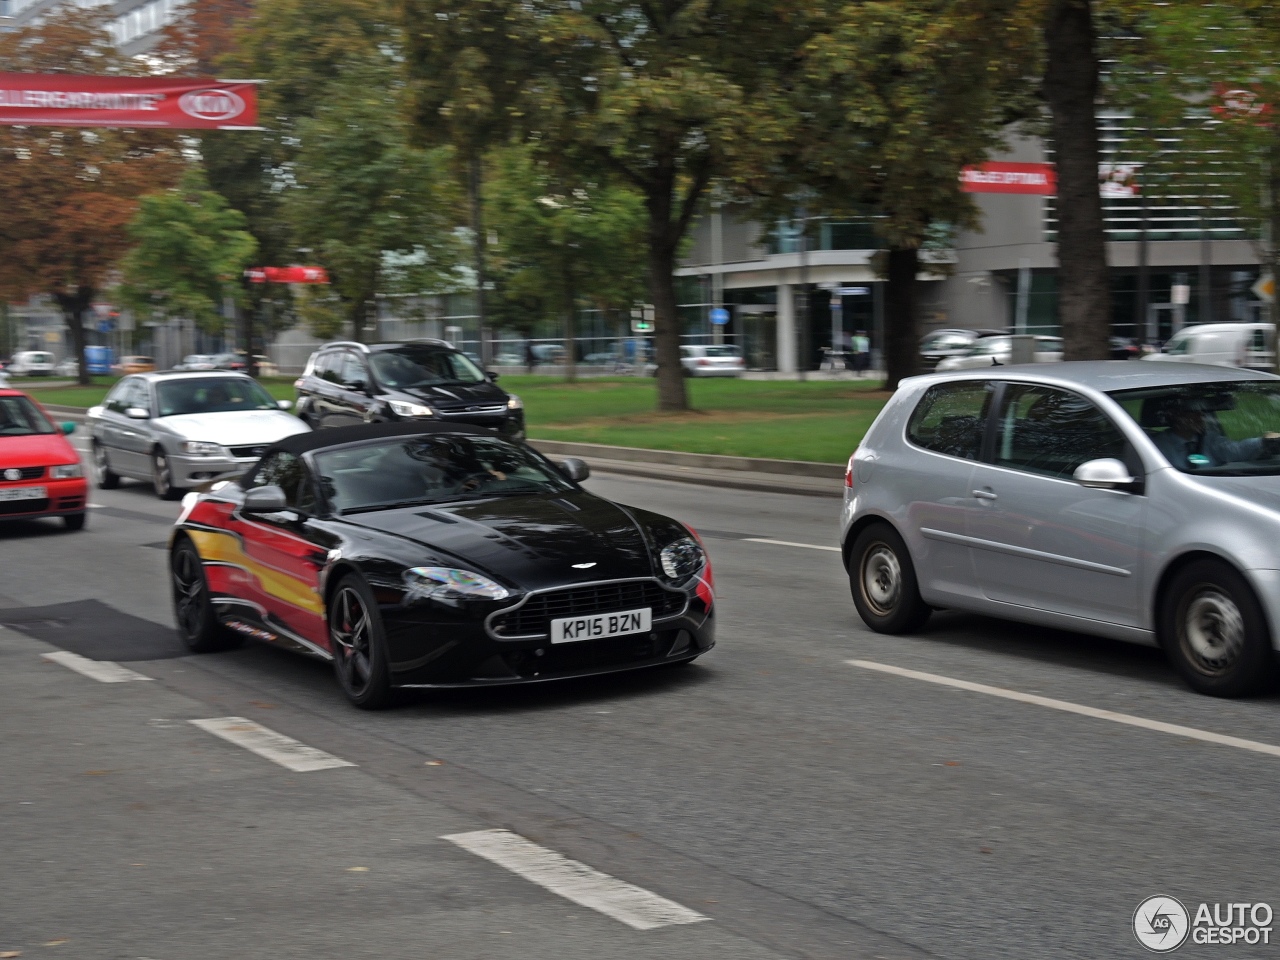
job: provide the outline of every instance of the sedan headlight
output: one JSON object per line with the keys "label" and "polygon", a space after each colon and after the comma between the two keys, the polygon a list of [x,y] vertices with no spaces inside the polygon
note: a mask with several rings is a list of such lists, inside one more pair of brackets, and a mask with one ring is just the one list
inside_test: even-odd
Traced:
{"label": "sedan headlight", "polygon": [[430,407],[422,404],[395,400],[389,400],[388,405],[397,416],[406,417],[434,417],[434,412]]}
{"label": "sedan headlight", "polygon": [[209,442],[191,441],[184,441],[179,444],[180,451],[185,454],[197,456],[229,456],[228,452],[219,444]]}
{"label": "sedan headlight", "polygon": [[473,599],[501,600],[511,595],[506,588],[483,576],[467,570],[438,567],[417,567],[405,571],[404,578],[409,590],[409,600],[416,600],[429,598],[446,600]]}
{"label": "sedan headlight", "polygon": [[517,395],[513,394],[509,394],[509,398],[507,402],[507,408],[510,410],[522,410],[524,406],[522,399]]}
{"label": "sedan headlight", "polygon": [[76,463],[70,464],[56,465],[51,468],[51,479],[62,479],[75,478],[83,476],[83,471],[80,463]]}
{"label": "sedan headlight", "polygon": [[705,553],[702,547],[692,538],[683,538],[664,547],[660,554],[660,561],[663,572],[670,579],[674,581],[684,580],[701,570],[706,561]]}

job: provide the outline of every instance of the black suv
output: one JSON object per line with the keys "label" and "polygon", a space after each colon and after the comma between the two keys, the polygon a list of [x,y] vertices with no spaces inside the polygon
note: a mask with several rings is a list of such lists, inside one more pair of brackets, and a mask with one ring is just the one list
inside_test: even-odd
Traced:
{"label": "black suv", "polygon": [[487,373],[446,341],[424,340],[366,345],[355,342],[326,343],[311,357],[302,376],[295,382],[298,398],[295,412],[314,429],[374,422],[388,422],[433,419],[462,422],[493,428],[510,439],[523,440],[525,436],[523,404],[519,397],[504,391],[494,383],[498,374]]}

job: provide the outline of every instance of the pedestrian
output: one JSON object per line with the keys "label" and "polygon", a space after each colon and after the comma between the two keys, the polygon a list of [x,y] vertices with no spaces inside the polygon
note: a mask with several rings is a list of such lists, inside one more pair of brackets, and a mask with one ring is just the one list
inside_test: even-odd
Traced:
{"label": "pedestrian", "polygon": [[860,379],[869,368],[870,364],[870,342],[864,330],[858,330],[851,340],[855,372]]}
{"label": "pedestrian", "polygon": [[533,374],[538,363],[538,359],[531,340],[526,340],[525,347],[525,357],[527,372],[529,374]]}

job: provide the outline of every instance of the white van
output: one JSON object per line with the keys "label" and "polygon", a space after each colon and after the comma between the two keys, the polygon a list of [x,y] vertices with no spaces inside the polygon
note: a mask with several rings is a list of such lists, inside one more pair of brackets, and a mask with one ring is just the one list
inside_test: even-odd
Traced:
{"label": "white van", "polygon": [[1274,347],[1275,341],[1273,324],[1254,322],[1228,322],[1196,325],[1184,328],[1172,336],[1160,353],[1144,356],[1143,360],[1191,362],[1269,370],[1274,369],[1275,359]]}
{"label": "white van", "polygon": [[45,351],[21,351],[14,354],[12,361],[7,370],[9,374],[17,376],[35,376],[52,375],[55,365],[55,358],[52,353]]}

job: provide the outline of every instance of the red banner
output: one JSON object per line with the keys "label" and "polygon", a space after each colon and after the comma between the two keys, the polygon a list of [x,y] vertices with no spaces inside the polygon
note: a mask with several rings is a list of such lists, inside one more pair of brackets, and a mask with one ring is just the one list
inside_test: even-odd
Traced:
{"label": "red banner", "polygon": [[0,73],[0,125],[201,129],[257,129],[256,82],[182,77],[157,77],[153,78]]}
{"label": "red banner", "polygon": [[961,173],[961,183],[966,192],[1050,195],[1056,195],[1056,173],[1053,164],[1043,163],[987,162],[980,165],[965,167]]}
{"label": "red banner", "polygon": [[290,266],[286,267],[258,267],[246,269],[245,274],[251,283],[313,283],[326,284],[330,282],[325,268],[317,266]]}

